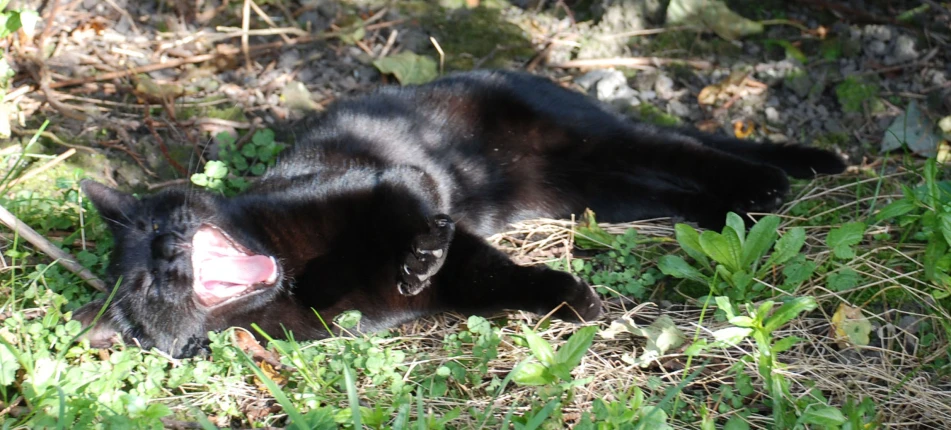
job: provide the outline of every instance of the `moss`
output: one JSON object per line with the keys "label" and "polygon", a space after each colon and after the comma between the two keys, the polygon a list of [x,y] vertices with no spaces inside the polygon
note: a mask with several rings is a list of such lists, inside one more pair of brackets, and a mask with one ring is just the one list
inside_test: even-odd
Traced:
{"label": "moss", "polygon": [[826,149],[833,149],[837,147],[846,147],[849,143],[851,138],[847,133],[841,132],[837,132],[833,133],[829,133],[818,135],[813,141],[813,145],[819,148]]}
{"label": "moss", "polygon": [[[408,2],[400,7],[419,18],[421,27],[437,41],[445,54],[445,66],[447,70],[470,70],[476,66],[489,68],[507,66],[513,59],[520,58],[526,60],[536,53],[529,39],[521,28],[503,18],[500,10],[482,6],[471,9],[460,8],[455,10],[450,10],[423,2]],[[433,48],[428,48],[427,54],[439,59],[439,53]]]}
{"label": "moss", "polygon": [[677,117],[664,112],[652,104],[642,102],[634,113],[637,118],[645,122],[663,126],[676,126],[681,124],[681,120]]}
{"label": "moss", "polygon": [[847,113],[854,112],[861,112],[863,104],[866,100],[878,99],[879,89],[875,83],[864,83],[853,76],[850,76],[841,83],[836,86],[836,95],[843,111]]}

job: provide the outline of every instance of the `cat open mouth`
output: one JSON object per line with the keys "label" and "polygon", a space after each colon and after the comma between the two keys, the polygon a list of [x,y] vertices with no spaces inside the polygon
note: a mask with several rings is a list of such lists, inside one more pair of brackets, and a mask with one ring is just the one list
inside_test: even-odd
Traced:
{"label": "cat open mouth", "polygon": [[206,307],[214,307],[230,300],[239,298],[274,286],[278,278],[278,266],[275,257],[256,254],[236,242],[219,229],[211,225],[201,225],[192,240],[192,264],[194,276],[194,291],[199,302]]}

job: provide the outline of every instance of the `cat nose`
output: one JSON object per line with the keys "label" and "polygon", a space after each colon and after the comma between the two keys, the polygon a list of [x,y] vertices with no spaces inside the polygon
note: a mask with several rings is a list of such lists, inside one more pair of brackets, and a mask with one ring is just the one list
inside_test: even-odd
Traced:
{"label": "cat nose", "polygon": [[163,234],[154,239],[151,245],[153,257],[164,259],[170,259],[176,256],[179,251],[179,247],[176,241],[177,238],[171,234]]}

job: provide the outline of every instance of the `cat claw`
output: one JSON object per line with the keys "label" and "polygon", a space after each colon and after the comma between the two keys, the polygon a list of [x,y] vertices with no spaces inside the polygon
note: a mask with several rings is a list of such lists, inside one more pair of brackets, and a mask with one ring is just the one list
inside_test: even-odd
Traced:
{"label": "cat claw", "polygon": [[414,239],[412,250],[406,257],[401,269],[401,274],[398,283],[398,291],[404,296],[415,296],[430,285],[431,278],[437,273],[444,263],[448,253],[448,249],[454,235],[455,224],[448,215],[440,214],[432,218],[429,223],[429,231],[419,235]]}

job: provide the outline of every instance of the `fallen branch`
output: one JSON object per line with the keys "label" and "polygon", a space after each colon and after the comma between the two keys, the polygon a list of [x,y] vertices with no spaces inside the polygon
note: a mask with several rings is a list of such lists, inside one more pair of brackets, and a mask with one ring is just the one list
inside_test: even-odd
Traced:
{"label": "fallen branch", "polygon": [[0,222],[7,226],[42,252],[57,261],[61,265],[81,278],[94,288],[102,292],[107,292],[106,284],[87,269],[81,265],[69,254],[54,245],[30,227],[21,221],[0,204]]}
{"label": "fallen branch", "polygon": [[673,64],[683,64],[698,69],[708,69],[713,67],[711,62],[700,60],[687,60],[667,58],[645,57],[632,57],[628,58],[611,58],[571,60],[566,62],[550,64],[547,66],[558,68],[591,68],[614,67],[614,66],[636,68],[647,68],[655,66],[661,66]]}

